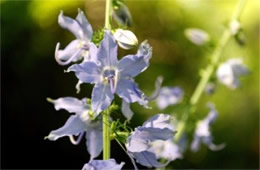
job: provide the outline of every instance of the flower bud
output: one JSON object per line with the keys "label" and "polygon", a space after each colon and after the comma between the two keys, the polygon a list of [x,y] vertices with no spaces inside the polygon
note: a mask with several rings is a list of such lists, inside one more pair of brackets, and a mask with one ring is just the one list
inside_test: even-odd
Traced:
{"label": "flower bud", "polygon": [[128,30],[118,29],[117,28],[114,34],[114,37],[118,43],[119,46],[124,49],[130,49],[137,45],[138,43],[137,37],[136,37],[134,33]]}
{"label": "flower bud", "polygon": [[190,28],[186,29],[184,33],[187,39],[189,40],[196,45],[200,46],[205,44],[205,43],[209,41],[209,39],[210,39],[208,34],[204,31],[200,29],[196,28]]}

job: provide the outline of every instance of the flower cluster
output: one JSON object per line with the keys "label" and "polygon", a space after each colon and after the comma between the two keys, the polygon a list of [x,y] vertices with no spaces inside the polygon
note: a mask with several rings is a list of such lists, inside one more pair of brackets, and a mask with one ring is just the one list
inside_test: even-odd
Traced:
{"label": "flower cluster", "polygon": [[[111,140],[115,139],[124,150],[131,160],[135,169],[138,169],[135,162],[147,167],[163,168],[172,161],[182,158],[187,148],[188,144],[185,132],[185,124],[188,118],[187,113],[193,111],[195,105],[203,90],[210,94],[214,93],[216,84],[213,82],[209,82],[209,78],[216,68],[216,77],[221,83],[232,89],[238,88],[240,84],[238,77],[249,73],[248,69],[243,63],[241,59],[231,59],[215,68],[219,63],[212,62],[209,68],[209,77],[207,74],[205,80],[202,75],[201,83],[198,87],[191,98],[189,105],[184,107],[183,118],[176,122],[172,115],[161,113],[155,115],[133,130],[126,125],[130,121],[134,114],[130,107],[130,104],[137,103],[145,108],[150,108],[149,101],[154,100],[161,111],[172,105],[176,105],[184,100],[184,93],[183,89],[177,86],[173,87],[169,86],[161,87],[163,78],[160,75],[155,82],[155,89],[151,96],[147,96],[138,86],[134,79],[138,75],[146,70],[152,57],[152,48],[146,40],[141,42],[135,54],[127,55],[118,60],[118,46],[126,50],[138,46],[138,40],[134,33],[129,30],[121,29],[110,29],[106,28],[96,32],[92,28],[83,12],[79,8],[78,13],[75,19],[63,15],[63,11],[61,11],[58,17],[58,22],[61,27],[68,30],[75,36],[75,40],[71,41],[62,51],[60,48],[60,42],[56,44],[55,56],[57,63],[63,66],[70,65],[65,72],[73,72],[78,80],[76,87],[79,93],[81,83],[88,83],[94,86],[92,90],[91,99],[86,98],[80,99],[72,97],[66,97],[55,99],[46,99],[53,104],[56,110],[64,109],[72,114],[61,128],[51,131],[46,138],[53,141],[65,136],[69,137],[71,143],[77,145],[85,135],[87,151],[90,153],[90,160],[84,165],[83,170],[111,170],[109,169],[120,170],[125,165],[124,161],[119,164],[113,159],[110,159],[108,145]],[[208,116],[194,124],[195,129],[190,149],[195,152],[199,150],[201,144],[207,145],[209,149],[215,151],[224,148],[226,144],[216,145],[213,142],[213,137],[210,131],[210,125],[216,120],[218,112],[213,104],[209,104],[210,111]],[[131,15],[126,5],[122,1],[116,0],[113,3],[113,9],[112,14],[119,26],[123,25],[127,26],[131,25],[132,21]],[[207,45],[211,39],[205,31],[195,28],[189,28],[184,31],[186,37],[193,43],[198,46]],[[127,120],[124,124],[118,123],[119,120],[113,121],[111,114],[113,110],[118,108],[114,101],[115,95],[122,99],[121,106],[121,111]],[[236,35],[241,29],[240,23],[236,20],[231,23],[229,30],[231,35]],[[103,160],[96,160],[103,150]],[[96,33],[100,39],[94,41]],[[217,50],[216,54],[220,54]]]}

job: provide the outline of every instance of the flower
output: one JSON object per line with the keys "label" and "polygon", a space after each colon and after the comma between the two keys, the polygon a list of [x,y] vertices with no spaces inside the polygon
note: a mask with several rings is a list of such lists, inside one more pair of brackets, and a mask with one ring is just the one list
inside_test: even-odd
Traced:
{"label": "flower", "polygon": [[240,84],[239,79],[238,81],[239,76],[247,75],[249,72],[248,68],[243,64],[243,60],[239,58],[232,58],[234,59],[230,59],[224,63],[219,66],[216,73],[217,75],[218,80],[223,84],[232,89],[235,89],[240,86]]}
{"label": "flower", "polygon": [[[155,82],[155,89],[152,94],[152,95],[148,97],[146,95],[145,99],[149,100],[147,101],[153,100],[157,98],[160,92],[161,86],[163,79],[163,78],[164,77],[161,76],[157,77],[157,78]],[[127,119],[128,120],[130,120],[132,117],[134,113],[133,112],[130,107],[130,103],[127,103],[127,102],[123,100],[122,102],[121,109],[121,110],[123,114]]]}
{"label": "flower", "polygon": [[231,20],[229,27],[230,27],[230,31],[232,35],[236,35],[241,29],[241,25],[239,21],[237,20],[233,20],[232,22]]}
{"label": "flower", "polygon": [[126,145],[127,150],[129,154],[130,155],[135,158],[137,162],[144,166],[151,167],[162,167],[167,165],[171,159],[173,159],[174,158],[167,154],[172,153],[173,155],[176,151],[172,148],[174,147],[169,147],[170,151],[166,154],[168,159],[169,157],[169,161],[165,164],[162,164],[156,160],[165,156],[162,152],[157,149],[155,149],[156,147],[154,142],[158,141],[162,141],[164,142],[173,139],[174,132],[173,127],[170,123],[171,121],[171,117],[170,115],[162,114],[157,114],[151,118],[146,121],[142,126],[137,127],[133,133],[128,137]]}
{"label": "flower", "polygon": [[195,152],[199,150],[201,142],[207,145],[211,150],[215,151],[223,149],[225,146],[225,144],[217,145],[213,144],[212,140],[213,140],[211,133],[209,129],[211,124],[216,120],[218,113],[213,104],[208,104],[210,111],[207,117],[203,120],[198,122],[196,127],[194,137],[191,146],[191,150]]}
{"label": "flower", "polygon": [[[102,130],[102,121],[100,120],[92,120],[89,115],[90,111],[90,107],[87,103],[86,98],[84,98],[81,100],[71,97],[63,97],[65,98],[60,98],[55,100],[49,99],[48,100],[53,103],[56,110],[59,110],[64,109],[71,113],[76,113],[75,115],[71,115],[66,122],[65,125],[60,128],[56,130],[51,131],[49,135],[47,137],[48,139],[54,141],[60,138],[65,136],[69,136],[73,144],[78,144],[81,138],[86,131],[86,141],[87,149],[90,154],[92,159],[98,156],[101,152],[103,148],[101,147],[103,143]],[[76,143],[73,138],[73,135],[79,136],[79,139]]]}
{"label": "flower", "polygon": [[118,29],[117,28],[114,34],[114,37],[118,43],[119,46],[124,49],[130,49],[137,45],[138,43],[137,37],[136,37],[134,33],[128,30]]}
{"label": "flower", "polygon": [[80,60],[84,57],[85,58],[89,58],[88,51],[90,47],[94,45],[94,44],[90,42],[92,37],[93,32],[92,28],[84,14],[79,8],[78,10],[78,14],[75,20],[69,17],[63,15],[63,11],[61,11],[58,18],[58,22],[61,27],[68,30],[77,38],[67,45],[67,47],[63,50],[59,50],[60,46],[60,43],[57,43],[55,53],[55,58],[57,62],[61,65],[66,65],[72,62],[75,62]]}
{"label": "flower", "polygon": [[210,39],[208,34],[204,31],[200,29],[196,28],[189,28],[185,30],[184,33],[187,39],[189,40],[196,45],[200,46],[205,44],[205,43],[209,41],[209,39]]}
{"label": "flower", "polygon": [[89,61],[85,61],[80,64],[75,64],[68,68],[68,71],[73,71],[77,77],[81,82],[90,83],[95,85],[92,92],[92,100],[91,104],[96,117],[101,111],[106,109],[111,103],[114,98],[115,93],[125,101],[128,103],[132,103],[137,102],[143,106],[147,107],[147,101],[144,97],[144,93],[139,89],[138,85],[134,82],[133,78],[145,70],[149,66],[150,52],[145,55],[128,55],[124,57],[118,62],[117,55],[117,45],[114,38],[109,30],[105,30],[104,38],[101,42],[96,54],[97,62]]}
{"label": "flower", "polygon": [[170,105],[174,105],[178,103],[182,100],[184,91],[179,87],[162,87],[160,91],[159,95],[156,100],[157,104],[157,105],[160,109],[164,109],[166,108]]}
{"label": "flower", "polygon": [[85,164],[83,168],[81,169],[84,170],[121,170],[123,166],[126,163],[122,162],[119,164],[118,165],[114,159],[110,159],[108,160],[90,160],[90,162]]}

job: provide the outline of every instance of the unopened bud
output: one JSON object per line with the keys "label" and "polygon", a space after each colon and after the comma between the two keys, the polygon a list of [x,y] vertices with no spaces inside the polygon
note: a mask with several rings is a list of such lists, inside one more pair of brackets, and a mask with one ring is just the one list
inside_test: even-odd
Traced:
{"label": "unopened bud", "polygon": [[117,29],[114,34],[114,37],[118,43],[119,46],[124,49],[130,49],[137,45],[138,43],[137,37],[136,37],[134,33],[128,30],[118,29]]}

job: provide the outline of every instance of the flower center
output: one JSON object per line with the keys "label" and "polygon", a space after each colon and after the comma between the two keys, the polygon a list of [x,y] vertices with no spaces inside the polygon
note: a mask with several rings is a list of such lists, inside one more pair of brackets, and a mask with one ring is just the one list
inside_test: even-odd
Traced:
{"label": "flower center", "polygon": [[114,68],[105,68],[103,72],[103,77],[104,83],[108,83],[110,84],[111,92],[114,94],[116,90],[118,79],[118,71]]}

